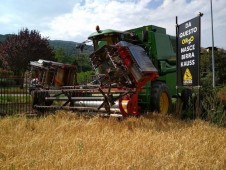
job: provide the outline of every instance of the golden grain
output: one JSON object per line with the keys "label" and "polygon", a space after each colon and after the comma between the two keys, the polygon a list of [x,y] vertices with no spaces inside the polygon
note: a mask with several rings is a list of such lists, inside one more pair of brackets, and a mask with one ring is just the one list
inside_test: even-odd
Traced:
{"label": "golden grain", "polygon": [[146,117],[134,118],[130,118],[120,121],[113,118],[105,119],[97,117],[89,118],[78,116],[73,113],[67,112],[59,112],[55,115],[50,115],[46,117],[29,119],[24,117],[8,117],[0,119],[0,169],[99,169],[120,169],[118,170],[127,169],[131,170],[136,169],[219,169],[226,169],[226,129],[217,127],[201,120],[189,121],[185,122],[168,116],[157,115],[153,115]]}

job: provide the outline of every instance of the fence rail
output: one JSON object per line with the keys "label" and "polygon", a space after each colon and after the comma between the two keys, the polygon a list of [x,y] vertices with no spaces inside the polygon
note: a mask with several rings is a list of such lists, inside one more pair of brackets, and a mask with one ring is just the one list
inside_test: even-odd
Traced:
{"label": "fence rail", "polygon": [[32,97],[31,96],[29,93],[29,79],[26,77],[2,77],[1,75],[0,80],[0,115],[4,115],[23,114],[33,114],[34,112],[31,106]]}

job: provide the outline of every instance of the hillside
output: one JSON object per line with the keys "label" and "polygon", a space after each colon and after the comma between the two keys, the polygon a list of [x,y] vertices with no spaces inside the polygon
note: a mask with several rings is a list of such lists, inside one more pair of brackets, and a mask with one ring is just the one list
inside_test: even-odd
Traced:
{"label": "hillside", "polygon": [[120,121],[112,118],[106,119],[96,117],[92,118],[77,116],[73,113],[69,112],[59,112],[55,115],[50,115],[46,117],[38,118],[12,117],[8,117],[0,119],[0,169],[113,169],[117,170],[128,169],[132,170],[139,169],[145,170],[156,169],[225,169],[226,165],[226,129],[217,127],[201,120],[187,121],[182,121],[169,116],[153,115],[146,117],[134,118],[130,118]]}
{"label": "hillside", "polygon": [[77,54],[81,51],[77,48],[75,47],[79,44],[76,42],[70,41],[54,40],[49,40],[49,42],[50,46],[51,46],[55,49],[60,48],[64,49],[65,53],[70,56],[70,55]]}

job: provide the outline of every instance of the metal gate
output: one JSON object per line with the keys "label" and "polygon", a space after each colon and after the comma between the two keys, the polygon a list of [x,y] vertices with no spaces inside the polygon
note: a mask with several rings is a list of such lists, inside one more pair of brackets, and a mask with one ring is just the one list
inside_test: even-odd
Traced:
{"label": "metal gate", "polygon": [[5,77],[1,76],[0,79],[0,115],[2,116],[6,115],[25,114],[32,114],[33,112],[31,105],[32,98],[30,94],[29,93],[29,79],[26,77]]}

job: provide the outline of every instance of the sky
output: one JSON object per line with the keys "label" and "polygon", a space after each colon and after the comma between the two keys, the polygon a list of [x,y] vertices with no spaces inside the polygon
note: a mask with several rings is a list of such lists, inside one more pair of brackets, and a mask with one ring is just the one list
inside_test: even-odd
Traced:
{"label": "sky", "polygon": [[[166,28],[167,34],[175,35],[176,15],[178,18],[178,25],[197,16],[201,12],[204,14],[201,19],[201,47],[207,47],[212,46],[211,11],[210,2],[211,0],[5,0],[1,3],[0,10],[0,34],[17,34],[21,29],[26,28],[39,31],[43,37],[47,37],[52,40],[62,40],[80,42],[85,41],[90,34],[96,31],[95,29],[96,25],[100,25],[100,29],[113,29],[122,31],[147,25],[154,25]],[[226,49],[226,32],[226,0],[212,0],[213,9],[214,46]]]}

